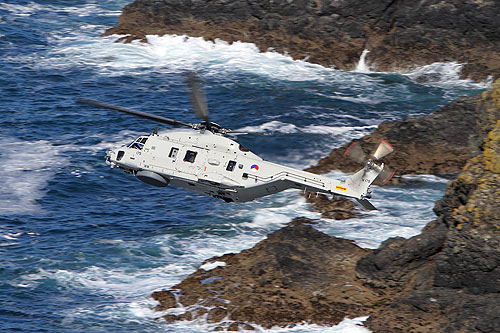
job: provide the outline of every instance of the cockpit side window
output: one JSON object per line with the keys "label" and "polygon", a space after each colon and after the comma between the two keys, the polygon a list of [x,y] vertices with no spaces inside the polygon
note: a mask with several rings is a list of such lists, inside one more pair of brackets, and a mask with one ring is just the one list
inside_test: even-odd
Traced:
{"label": "cockpit side window", "polygon": [[184,160],[186,162],[194,163],[197,153],[197,152],[192,151],[188,150],[185,155]]}
{"label": "cockpit side window", "polygon": [[132,143],[127,147],[131,148],[141,150],[143,149],[144,145],[146,142],[148,138],[146,137],[139,137]]}

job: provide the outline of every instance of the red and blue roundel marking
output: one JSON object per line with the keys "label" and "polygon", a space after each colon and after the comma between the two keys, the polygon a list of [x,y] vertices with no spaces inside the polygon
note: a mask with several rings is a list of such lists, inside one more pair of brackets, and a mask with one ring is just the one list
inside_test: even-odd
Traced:
{"label": "red and blue roundel marking", "polygon": [[255,169],[257,172],[259,170],[259,166],[255,164],[254,163],[251,167],[251,169]]}

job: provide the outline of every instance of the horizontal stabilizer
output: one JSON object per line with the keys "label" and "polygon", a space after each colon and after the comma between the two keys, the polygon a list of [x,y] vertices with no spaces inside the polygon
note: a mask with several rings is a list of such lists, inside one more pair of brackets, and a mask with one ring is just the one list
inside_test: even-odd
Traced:
{"label": "horizontal stabilizer", "polygon": [[368,200],[364,199],[356,199],[365,209],[370,210],[377,210],[377,208],[372,205]]}

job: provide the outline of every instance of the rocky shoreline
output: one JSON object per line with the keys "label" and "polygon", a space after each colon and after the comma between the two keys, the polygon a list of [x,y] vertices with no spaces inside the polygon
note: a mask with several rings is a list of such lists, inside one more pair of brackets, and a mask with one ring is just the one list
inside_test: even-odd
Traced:
{"label": "rocky shoreline", "polygon": [[495,79],[500,77],[500,26],[498,22],[500,7],[495,1],[480,0],[470,1],[451,0],[447,1],[433,0],[416,2],[409,0],[379,0],[369,3],[359,0],[328,1],[324,0],[276,0],[270,1],[256,0],[216,1],[198,0],[187,1],[169,0],[137,0],[124,8],[117,26],[106,31],[106,35],[116,34],[125,35],[121,40],[126,41],[137,39],[145,41],[147,35],[179,34],[211,40],[220,39],[231,43],[237,41],[255,43],[261,51],[272,50],[290,55],[295,59],[306,59],[313,63],[348,71],[354,69],[364,49],[370,50],[366,62],[377,71],[397,71],[438,62],[454,61],[463,64],[462,77],[482,81],[491,76]]}
{"label": "rocky shoreline", "polygon": [[208,259],[199,269],[177,285],[167,290],[155,292],[152,296],[159,302],[157,310],[167,312],[163,319],[170,321],[204,318],[209,323],[216,324],[215,330],[254,329],[252,323],[266,328],[304,322],[326,325],[336,325],[345,317],[370,316],[365,325],[374,332],[496,332],[500,331],[500,231],[500,110],[500,80],[480,96],[465,99],[467,107],[463,108],[464,99],[439,110],[445,112],[471,110],[469,102],[474,102],[474,130],[463,135],[470,144],[464,154],[473,154],[455,180],[451,181],[442,199],[437,202],[434,209],[437,219],[428,223],[422,233],[409,239],[398,237],[385,240],[377,250],[361,249],[351,241],[326,235],[314,229],[314,222],[305,218],[295,219],[287,226],[270,234],[252,248],[241,252]]}
{"label": "rocky shoreline", "polygon": [[[317,164],[306,170],[320,175],[336,169],[350,174],[360,169],[360,163],[343,156],[350,145],[357,142],[368,156],[382,138],[390,142],[395,150],[381,161],[394,170],[395,174],[389,184],[395,185],[406,181],[400,177],[406,175],[429,174],[452,179],[462,170],[470,158],[480,153],[482,148],[484,138],[494,122],[500,119],[500,114],[493,114],[483,104],[485,103],[481,96],[461,97],[433,113],[422,117],[409,117],[402,121],[390,121],[380,124],[375,131],[359,139],[348,142],[342,146],[331,151],[329,155],[319,160]],[[307,192],[304,196],[314,211],[321,213],[322,217],[339,220],[353,218],[360,215],[356,205],[347,199],[341,198],[330,199],[326,196]],[[377,179],[375,184],[381,184]]]}
{"label": "rocky shoreline", "polygon": [[[409,117],[403,121],[382,123],[373,133],[358,140],[367,153],[381,137],[394,144],[395,152],[382,160],[397,170],[397,176],[422,173],[453,177],[444,196],[435,205],[436,220],[430,221],[420,234],[409,239],[398,237],[385,240],[377,250],[362,249],[351,241],[326,235],[314,229],[314,221],[299,217],[250,249],[205,260],[198,270],[173,287],[152,294],[165,321],[201,319],[213,324],[214,330],[232,330],[291,325],[304,322],[326,325],[336,325],[345,317],[370,316],[365,325],[374,332],[500,332],[500,146],[500,80],[496,80],[491,89],[478,96],[460,98],[432,114],[421,118]],[[208,0],[137,0],[124,8],[117,27],[107,30],[105,34],[125,35],[119,40],[127,42],[137,39],[147,41],[147,35],[180,34],[212,40],[254,42],[262,51],[273,50],[315,63],[344,70],[353,70],[363,50],[369,50],[367,64],[378,71],[402,70],[436,62],[455,61],[464,64],[462,76],[478,81],[500,77],[500,8],[495,1],[439,1],[379,0],[375,2],[308,0],[238,1]],[[355,217],[350,202],[334,202],[325,197],[306,196],[311,205],[325,217],[338,219]],[[322,173],[332,170],[351,172],[360,166],[341,157],[349,143],[332,152],[308,171]]]}
{"label": "rocky shoreline", "polygon": [[[368,155],[378,143],[380,139],[386,139],[394,148],[394,152],[385,157],[382,161],[397,171],[396,176],[412,174],[431,174],[446,177],[458,173],[470,158],[480,152],[486,132],[491,129],[491,125],[490,113],[482,104],[480,95],[479,96],[461,97],[433,113],[422,117],[409,117],[402,121],[388,121],[380,124],[374,132],[359,139],[351,141],[340,147],[331,151],[329,155],[322,159],[315,165],[306,170],[317,173],[326,173],[332,170],[339,170],[349,173],[356,171],[360,166],[358,162],[343,157],[346,150],[353,142],[357,142]],[[498,119],[496,114],[493,118]]]}

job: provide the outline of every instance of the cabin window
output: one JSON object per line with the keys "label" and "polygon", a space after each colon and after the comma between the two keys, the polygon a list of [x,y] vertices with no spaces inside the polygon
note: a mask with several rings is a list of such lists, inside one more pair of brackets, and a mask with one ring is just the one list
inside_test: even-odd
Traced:
{"label": "cabin window", "polygon": [[149,137],[139,137],[132,143],[127,147],[131,148],[141,150],[143,149],[144,145],[146,142],[148,138]]}
{"label": "cabin window", "polygon": [[227,166],[226,169],[228,171],[233,171],[236,164],[236,161],[229,161]]}
{"label": "cabin window", "polygon": [[193,163],[195,160],[197,153],[197,152],[187,150],[186,154],[183,161]]}
{"label": "cabin window", "polygon": [[169,157],[175,159],[177,155],[179,149],[174,147],[172,147],[169,154]]}
{"label": "cabin window", "polygon": [[119,151],[118,151],[116,160],[119,161],[123,158],[125,152],[121,150]]}

